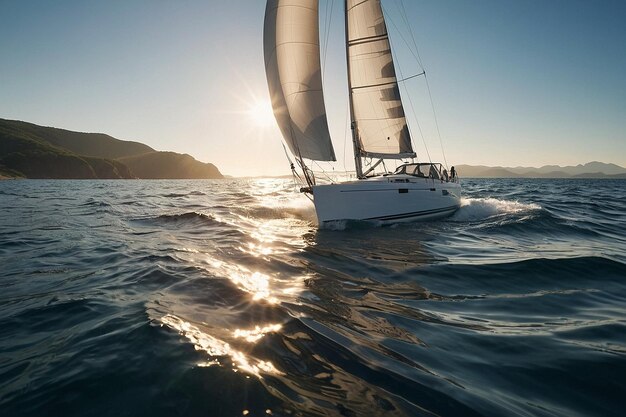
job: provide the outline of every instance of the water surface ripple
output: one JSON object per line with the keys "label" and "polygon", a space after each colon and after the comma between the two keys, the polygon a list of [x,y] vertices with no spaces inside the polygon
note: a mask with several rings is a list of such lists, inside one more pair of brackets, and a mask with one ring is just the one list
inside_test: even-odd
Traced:
{"label": "water surface ripple", "polygon": [[5,416],[268,416],[620,416],[626,408],[626,181],[617,180],[465,180],[463,207],[446,221],[385,226],[366,222],[339,222],[318,230],[310,202],[295,191],[291,180],[266,178],[207,181],[0,181],[0,409]]}

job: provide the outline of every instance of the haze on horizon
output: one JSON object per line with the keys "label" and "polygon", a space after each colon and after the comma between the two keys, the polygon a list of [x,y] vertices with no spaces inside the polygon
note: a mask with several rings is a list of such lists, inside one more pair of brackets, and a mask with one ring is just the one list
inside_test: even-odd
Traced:
{"label": "haze on horizon", "polygon": [[[79,131],[107,133],[119,139],[140,141],[156,149],[187,153],[202,161],[214,163],[226,175],[272,175],[289,173],[280,133],[271,115],[263,62],[262,37],[265,0],[209,1],[132,1],[88,2],[0,1],[0,117]],[[476,3],[467,1],[403,0],[430,84],[448,163],[499,166],[575,165],[595,160],[626,165],[626,2],[609,0],[597,3],[576,0],[540,1],[488,0]],[[336,170],[353,169],[351,143],[347,128],[347,98],[342,1],[320,0],[321,36],[328,22],[326,10],[334,3],[324,67],[326,104],[337,158]],[[411,37],[401,24],[401,0],[383,0],[397,61],[405,77],[422,71],[402,39]],[[432,160],[443,160],[424,82],[419,77],[407,83]],[[413,137],[419,157],[428,160],[414,119]]]}

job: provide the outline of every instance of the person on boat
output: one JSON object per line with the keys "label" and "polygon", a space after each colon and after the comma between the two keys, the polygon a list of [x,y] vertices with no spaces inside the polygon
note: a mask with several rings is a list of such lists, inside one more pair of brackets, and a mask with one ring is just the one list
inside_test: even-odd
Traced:
{"label": "person on boat", "polygon": [[452,166],[450,172],[451,180],[454,181],[456,177],[456,171],[454,166]]}
{"label": "person on boat", "polygon": [[446,182],[450,181],[449,180],[448,172],[444,167],[442,174],[443,180]]}
{"label": "person on boat", "polygon": [[429,177],[432,179],[439,179],[439,176],[437,171],[434,165],[430,165],[429,173]]}

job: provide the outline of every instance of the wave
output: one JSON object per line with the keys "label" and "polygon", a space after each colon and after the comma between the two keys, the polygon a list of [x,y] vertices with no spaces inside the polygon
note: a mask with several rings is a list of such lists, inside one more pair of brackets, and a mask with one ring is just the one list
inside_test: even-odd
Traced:
{"label": "wave", "polygon": [[[56,415],[114,414],[121,403],[130,414],[239,415],[561,415],[618,416],[623,402],[622,375],[626,374],[623,309],[626,298],[626,238],[623,231],[625,191],[624,184],[517,180],[467,180],[461,209],[447,220],[384,226],[377,222],[339,221],[317,229],[312,203],[294,191],[289,179],[205,183],[183,182],[128,181],[100,187],[92,181],[71,183],[20,182],[21,197],[0,197],[6,205],[0,212],[0,289],[0,350],[13,353],[0,366],[0,407],[6,415],[37,416],[45,409]],[[207,197],[190,198],[201,189]]]}
{"label": "wave", "polygon": [[391,224],[386,224],[383,222],[376,220],[335,220],[326,222],[320,225],[320,229],[334,231],[357,230],[362,229],[379,228],[387,226],[391,228],[399,227],[398,226],[399,223]]}
{"label": "wave", "polygon": [[203,196],[207,195],[206,193],[199,191],[189,191],[191,192],[186,192],[182,193],[178,192],[179,193],[175,192],[170,193],[162,194],[159,196],[166,198],[179,198],[191,196]]}
{"label": "wave", "polygon": [[299,196],[288,199],[282,199],[270,198],[263,196],[256,204],[247,206],[243,205],[236,208],[237,211],[241,211],[247,216],[260,219],[274,219],[297,218],[312,223],[317,223],[315,211],[313,204],[308,200]]}
{"label": "wave", "polygon": [[496,216],[516,214],[524,214],[543,209],[540,205],[533,203],[524,203],[516,201],[510,201],[493,198],[461,198],[461,207],[449,220],[462,222],[471,221],[478,221],[487,219]]}
{"label": "wave", "polygon": [[[534,288],[538,286],[554,289],[554,285],[576,285],[587,284],[593,286],[597,285],[606,286],[610,284],[621,284],[622,278],[626,273],[626,264],[610,258],[601,256],[580,256],[570,257],[549,258],[545,257],[487,264],[447,264],[421,265],[403,272],[410,275],[419,273],[420,278],[423,285],[441,284],[441,291],[465,288],[471,288],[476,289],[487,285],[493,290],[495,286],[510,291],[515,288],[526,289]],[[397,282],[407,278],[403,275],[394,276]],[[597,271],[602,271],[601,275],[593,275]],[[462,281],[455,280],[459,276],[463,277]],[[594,281],[589,281],[590,276],[594,276]],[[450,283],[454,280],[454,287]]]}
{"label": "wave", "polygon": [[158,220],[167,221],[165,222],[173,221],[186,220],[202,218],[211,218],[211,216],[205,215],[201,213],[192,212],[188,212],[188,213],[179,214],[175,215],[161,215],[157,217]]}
{"label": "wave", "polygon": [[185,226],[211,226],[220,223],[215,217],[209,214],[205,214],[196,212],[185,212],[187,213],[175,214],[165,214],[153,217],[135,219],[132,221],[141,224],[154,224],[168,226],[174,226],[178,227]]}
{"label": "wave", "polygon": [[103,201],[98,201],[91,198],[84,203],[80,205],[86,207],[111,207],[111,204],[108,203]]}

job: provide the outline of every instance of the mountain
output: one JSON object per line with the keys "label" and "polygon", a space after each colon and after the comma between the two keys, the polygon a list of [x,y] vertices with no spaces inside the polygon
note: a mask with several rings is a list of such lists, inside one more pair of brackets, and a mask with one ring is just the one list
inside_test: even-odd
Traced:
{"label": "mountain", "polygon": [[457,165],[455,168],[458,174],[463,177],[480,178],[514,178],[522,176],[513,172],[508,169],[501,167],[475,166],[465,165]]}
{"label": "mountain", "polygon": [[594,178],[599,179],[603,178],[610,179],[626,179],[626,173],[621,174],[617,174],[607,175],[603,173],[586,173],[582,174],[579,174],[571,177],[574,178]]}
{"label": "mountain", "polygon": [[551,175],[556,172],[560,172],[567,176],[574,176],[582,174],[599,173],[607,175],[614,175],[626,173],[626,169],[614,164],[594,161],[586,164],[581,164],[574,166],[567,166],[563,167],[555,165],[547,165],[539,168],[529,167],[525,167],[507,168],[513,172],[527,176],[533,176],[544,177],[547,175]]}
{"label": "mountain", "polygon": [[17,121],[0,119],[0,130],[10,134],[26,136],[79,155],[110,159],[114,159],[127,156],[137,155],[149,152],[154,152],[154,149],[144,144],[137,142],[119,140],[105,134],[97,133],[85,133],[72,131],[50,127],[45,127],[21,121]]}
{"label": "mountain", "polygon": [[70,151],[58,148],[28,133],[5,127],[0,119],[0,175],[12,177],[70,179],[75,178],[94,179],[98,178],[105,179],[134,178],[127,166],[122,163],[109,159],[78,155]]}
{"label": "mountain", "polygon": [[117,139],[105,134],[75,132],[67,130],[40,126],[26,122],[0,119],[0,177],[52,178],[59,179],[115,179],[140,178],[222,178],[221,172],[213,165],[200,162],[190,156],[169,152],[160,152],[142,143]]}
{"label": "mountain", "polygon": [[151,152],[145,154],[120,158],[119,161],[129,167],[133,173],[140,178],[151,179],[192,179],[215,178],[223,178],[218,169],[212,164],[199,162],[189,155],[170,152]]}
{"label": "mountain", "polygon": [[461,177],[470,178],[626,178],[626,169],[615,164],[594,161],[583,165],[561,167],[557,165],[547,165],[539,168],[531,167],[496,167],[463,165],[459,165],[455,168]]}

